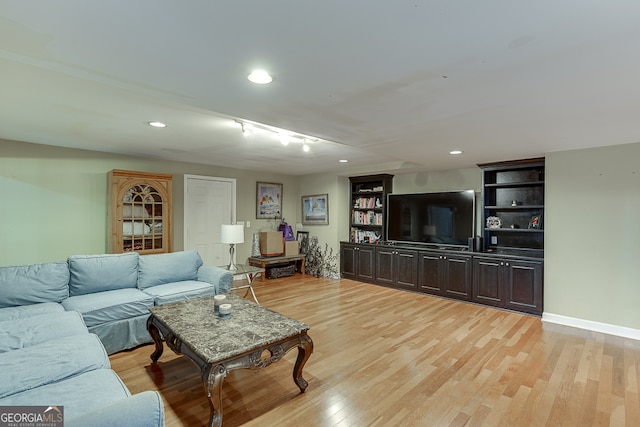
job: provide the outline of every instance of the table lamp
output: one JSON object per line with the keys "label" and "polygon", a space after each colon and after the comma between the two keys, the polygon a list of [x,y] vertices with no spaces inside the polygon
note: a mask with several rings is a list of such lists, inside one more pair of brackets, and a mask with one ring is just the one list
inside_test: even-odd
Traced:
{"label": "table lamp", "polygon": [[228,266],[228,270],[233,271],[237,270],[237,267],[234,261],[235,245],[237,244],[244,243],[244,226],[236,224],[222,224],[221,227],[221,243],[228,243],[230,246],[229,252],[230,254],[230,262]]}

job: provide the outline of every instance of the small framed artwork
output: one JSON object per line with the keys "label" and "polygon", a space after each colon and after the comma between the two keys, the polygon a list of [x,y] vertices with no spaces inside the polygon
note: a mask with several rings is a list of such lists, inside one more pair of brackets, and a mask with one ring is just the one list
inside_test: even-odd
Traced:
{"label": "small framed artwork", "polygon": [[320,194],[316,195],[302,196],[302,225],[328,225],[329,222],[328,217],[328,194]]}
{"label": "small framed artwork", "polygon": [[298,243],[300,253],[303,254],[307,253],[309,239],[308,236],[309,236],[309,232],[305,231],[297,231],[297,235],[296,235]]}
{"label": "small framed artwork", "polygon": [[262,182],[256,182],[256,219],[267,219],[282,218],[282,202],[283,184]]}
{"label": "small framed artwork", "polygon": [[528,228],[531,229],[542,229],[542,215],[538,214],[539,215],[533,215],[530,220],[529,223]]}

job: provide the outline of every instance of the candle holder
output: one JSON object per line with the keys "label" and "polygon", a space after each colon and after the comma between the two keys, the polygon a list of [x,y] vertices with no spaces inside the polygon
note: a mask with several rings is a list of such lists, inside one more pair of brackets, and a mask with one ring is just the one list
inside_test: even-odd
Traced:
{"label": "candle holder", "polygon": [[224,295],[215,295],[214,298],[214,313],[218,313],[220,305],[225,304],[226,302],[226,296]]}
{"label": "candle holder", "polygon": [[226,304],[221,304],[219,307],[219,316],[222,318],[226,318],[230,316],[231,314],[231,304],[225,303]]}

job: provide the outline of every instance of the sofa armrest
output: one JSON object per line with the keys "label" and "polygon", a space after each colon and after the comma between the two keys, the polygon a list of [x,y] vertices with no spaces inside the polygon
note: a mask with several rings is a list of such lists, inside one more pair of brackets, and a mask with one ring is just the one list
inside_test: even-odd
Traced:
{"label": "sofa armrest", "polygon": [[198,270],[198,280],[207,282],[213,285],[217,294],[229,293],[233,280],[233,274],[229,271],[223,268],[215,266],[201,266]]}
{"label": "sofa armrest", "polygon": [[97,427],[111,427],[116,426],[139,427],[162,427],[165,425],[164,418],[164,406],[160,395],[154,391],[145,391],[140,393],[124,398],[98,409],[83,414],[73,419],[65,420],[65,427],[84,427],[88,426]]}

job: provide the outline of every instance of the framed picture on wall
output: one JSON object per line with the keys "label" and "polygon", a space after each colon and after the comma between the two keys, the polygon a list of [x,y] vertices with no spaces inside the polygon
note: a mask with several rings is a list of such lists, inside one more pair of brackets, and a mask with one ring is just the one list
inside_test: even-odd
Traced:
{"label": "framed picture on wall", "polygon": [[296,235],[298,243],[300,253],[304,255],[307,251],[309,239],[309,232],[305,231],[297,231],[297,235]]}
{"label": "framed picture on wall", "polygon": [[267,219],[282,218],[282,204],[283,184],[262,182],[256,182],[256,219]]}
{"label": "framed picture on wall", "polygon": [[329,222],[328,217],[328,194],[320,194],[316,195],[302,196],[302,225],[328,225]]}

